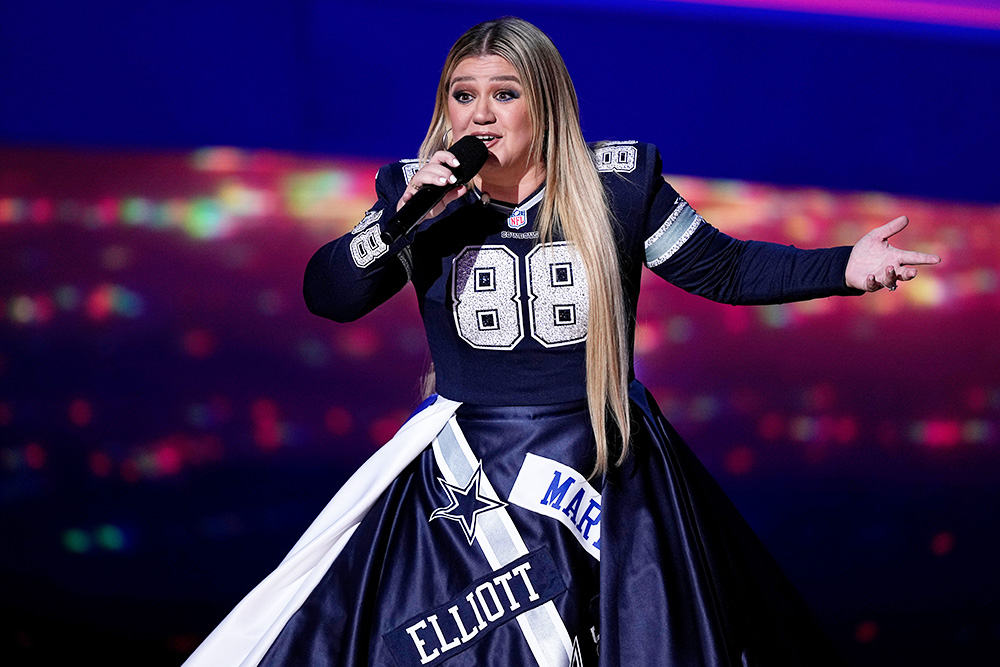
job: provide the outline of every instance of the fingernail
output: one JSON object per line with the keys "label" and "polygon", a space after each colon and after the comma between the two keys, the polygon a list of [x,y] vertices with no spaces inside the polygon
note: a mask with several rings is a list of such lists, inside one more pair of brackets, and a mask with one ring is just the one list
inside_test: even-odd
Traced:
{"label": "fingernail", "polygon": [[447,179],[444,177],[440,177],[439,179],[439,183],[443,185],[447,183]]}
{"label": "fingernail", "polygon": [[455,175],[451,175],[449,178],[449,182],[452,184],[456,183],[457,181],[457,179]]}
{"label": "fingernail", "polygon": [[453,167],[457,167],[460,166],[460,163],[457,158],[453,158],[451,162],[451,163]]}

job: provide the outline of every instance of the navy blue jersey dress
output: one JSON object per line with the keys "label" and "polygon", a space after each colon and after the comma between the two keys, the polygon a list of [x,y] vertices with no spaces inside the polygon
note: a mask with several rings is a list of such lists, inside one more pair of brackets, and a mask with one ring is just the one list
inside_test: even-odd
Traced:
{"label": "navy blue jersey dress", "polygon": [[[546,191],[544,185],[521,203],[497,203],[475,189],[389,247],[379,236],[419,163],[407,160],[381,168],[376,178],[378,201],[351,232],[319,249],[306,268],[305,295],[311,311],[337,321],[356,320],[413,282],[435,366],[437,392],[339,494],[274,573],[245,599],[189,660],[189,667],[218,664],[280,666],[532,665],[811,666],[840,664],[797,595],[740,515],[662,415],[644,386],[632,379],[633,442],[628,460],[601,478],[590,478],[596,452],[584,392],[589,287],[578,253],[562,240],[540,244],[534,224]],[[843,283],[850,247],[812,250],[730,238],[708,224],[663,179],[656,147],[636,142],[601,142],[591,147],[615,220],[631,347],[642,265],[691,293],[731,304],[765,304],[856,293]]]}

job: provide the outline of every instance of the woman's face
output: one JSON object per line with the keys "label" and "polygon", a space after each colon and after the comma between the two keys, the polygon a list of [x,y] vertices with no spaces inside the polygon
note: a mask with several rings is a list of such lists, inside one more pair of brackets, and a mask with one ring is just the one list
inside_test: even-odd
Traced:
{"label": "woman's face", "polygon": [[469,135],[480,137],[489,150],[490,156],[480,175],[484,183],[506,186],[515,185],[525,178],[535,178],[542,165],[528,162],[533,133],[524,87],[514,67],[501,56],[491,55],[480,57],[471,57],[460,61],[451,76],[447,109],[455,141]]}

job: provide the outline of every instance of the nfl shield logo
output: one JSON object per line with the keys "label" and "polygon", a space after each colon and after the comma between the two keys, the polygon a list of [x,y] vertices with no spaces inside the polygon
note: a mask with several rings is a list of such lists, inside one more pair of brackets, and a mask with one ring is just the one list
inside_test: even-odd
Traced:
{"label": "nfl shield logo", "polygon": [[524,226],[527,222],[526,213],[520,209],[515,209],[510,215],[507,220],[507,225],[513,229],[518,229]]}

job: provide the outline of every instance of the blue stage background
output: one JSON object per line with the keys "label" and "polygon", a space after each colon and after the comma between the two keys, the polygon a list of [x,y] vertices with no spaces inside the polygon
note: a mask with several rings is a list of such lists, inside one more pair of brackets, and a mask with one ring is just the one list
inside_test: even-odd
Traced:
{"label": "blue stage background", "polygon": [[299,292],[302,269],[314,248],[353,225],[372,198],[371,179],[379,163],[413,155],[427,125],[442,60],[452,40],[476,22],[508,13],[528,18],[552,36],[575,78],[588,139],[643,139],[659,144],[671,182],[712,222],[735,235],[813,246],[853,242],[867,227],[904,212],[912,217],[905,244],[942,254],[946,262],[895,293],[774,308],[735,309],[702,302],[654,281],[644,287],[637,344],[638,374],[779,559],[852,664],[980,664],[999,647],[1000,368],[998,275],[1000,216],[1000,2],[826,2],[852,11],[789,11],[797,2],[361,2],[65,2],[0,3],[0,535],[0,653],[17,665],[54,664],[88,655],[108,664],[178,664],[238,599],[272,568],[350,472],[407,417],[425,359],[419,319],[409,289],[355,325],[335,325],[306,314]]}

